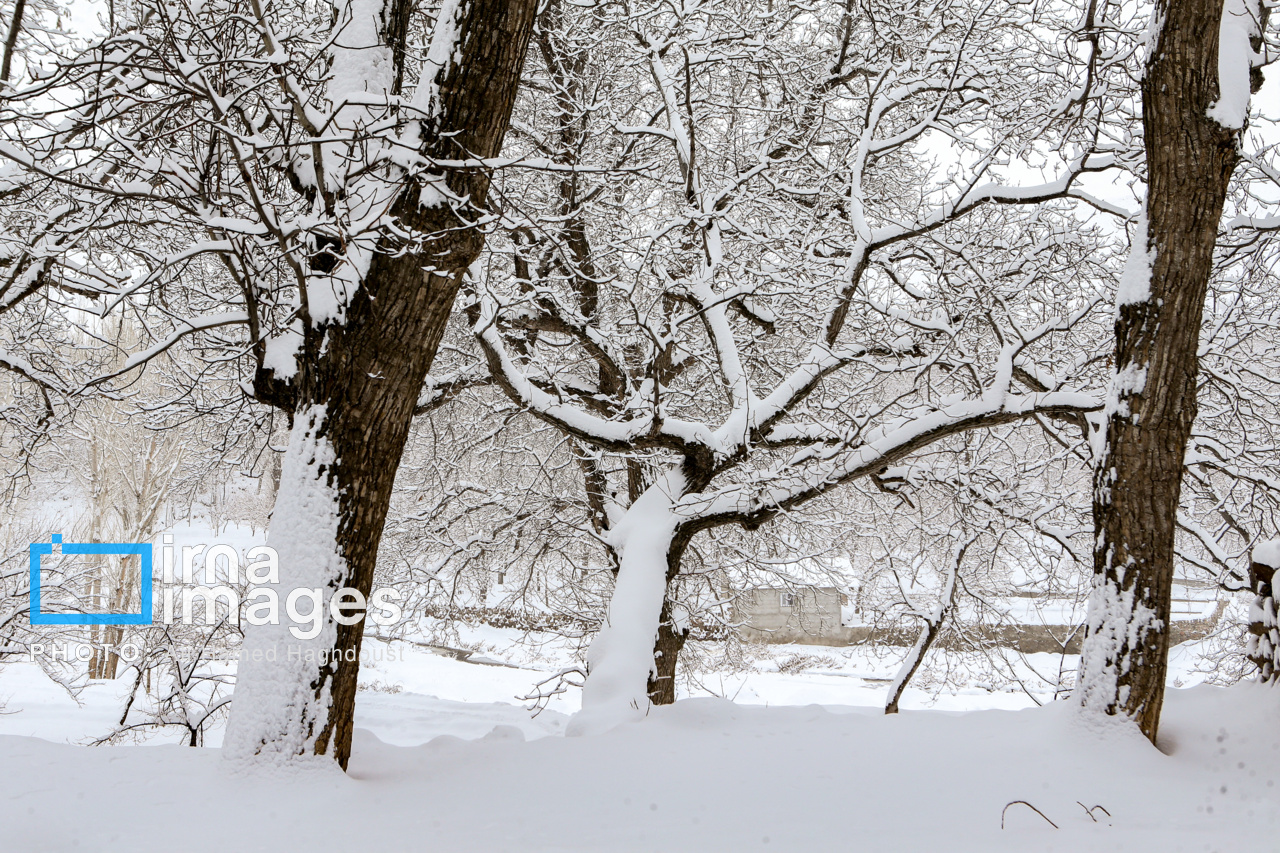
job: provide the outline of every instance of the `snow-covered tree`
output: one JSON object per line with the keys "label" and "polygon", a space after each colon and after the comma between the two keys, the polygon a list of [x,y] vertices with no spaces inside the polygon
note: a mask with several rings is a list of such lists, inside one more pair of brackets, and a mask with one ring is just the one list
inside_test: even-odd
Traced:
{"label": "snow-covered tree", "polygon": [[1264,23],[1260,5],[1249,0],[1168,2],[1156,2],[1141,86],[1147,188],[1130,255],[1116,294],[1114,373],[1095,461],[1094,502],[1096,588],[1091,601],[1077,692],[1080,703],[1091,713],[1131,718],[1154,743],[1157,736],[1166,678],[1177,527],[1186,455],[1197,412],[1201,330],[1221,220],[1249,113],[1250,94],[1261,81],[1253,72]]}
{"label": "snow-covered tree", "polygon": [[[1022,12],[1015,6],[928,4],[860,10],[834,4],[817,17],[799,3],[766,11],[753,4],[723,2],[596,18],[574,30],[582,41],[544,51],[559,134],[534,137],[528,155],[550,158],[542,185],[505,183],[510,241],[477,276],[478,304],[470,311],[491,375],[513,401],[573,439],[597,471],[587,488],[600,496],[601,529],[619,564],[607,622],[592,648],[580,730],[643,711],[664,674],[653,660],[672,662],[682,640],[666,591],[696,533],[730,523],[751,529],[853,480],[882,478],[914,454],[965,432],[1020,422],[1072,424],[1079,442],[1085,414],[1102,406],[1094,379],[1095,315],[1108,274],[1104,238],[1086,225],[1085,204],[1112,208],[1081,190],[1081,177],[1116,163],[1098,149],[1097,122],[1084,121],[1050,49],[1018,27]],[[1006,182],[997,164],[1042,148],[1064,152],[1039,162],[1051,177],[1029,184]],[[555,69],[600,66],[571,59],[600,45],[616,77],[573,87]],[[947,148],[935,173],[925,142]]]}
{"label": "snow-covered tree", "polygon": [[[537,3],[488,0],[341,0],[337,2],[232,0],[186,5],[145,0],[116,8],[111,31],[5,101],[12,132],[0,151],[28,179],[67,188],[74,205],[41,215],[49,246],[24,262],[29,285],[90,279],[81,290],[103,310],[139,310],[148,338],[118,372],[121,378],[174,346],[217,347],[223,361],[239,359],[245,391],[289,414],[294,430],[284,462],[270,543],[282,554],[280,582],[286,587],[369,589],[398,458],[460,280],[482,246],[491,163],[503,142]],[[307,662],[278,651],[278,663],[242,665],[226,753],[231,756],[325,754],[346,766],[362,627],[327,620]],[[289,634],[263,629],[245,638],[250,651],[289,643]],[[109,245],[65,244],[81,231]]]}

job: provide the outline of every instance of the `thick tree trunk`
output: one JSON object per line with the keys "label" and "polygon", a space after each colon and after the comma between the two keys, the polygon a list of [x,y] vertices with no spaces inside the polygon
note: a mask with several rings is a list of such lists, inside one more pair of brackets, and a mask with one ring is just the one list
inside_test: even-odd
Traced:
{"label": "thick tree trunk", "polygon": [[[679,574],[683,554],[693,535],[679,529],[668,547],[666,580],[653,649],[653,665],[647,681],[647,695],[652,705],[672,705],[676,700],[675,676],[680,654],[688,637],[688,628],[678,628],[675,622],[671,597],[676,579]],[[611,545],[608,548],[614,569],[615,582],[621,566],[621,559],[616,548]]]}
{"label": "thick tree trunk", "polygon": [[1197,410],[1198,341],[1219,222],[1237,154],[1238,129],[1225,127],[1209,114],[1219,97],[1219,37],[1223,0],[1163,0],[1154,13],[1163,22],[1149,56],[1142,85],[1144,136],[1148,170],[1148,192],[1143,216],[1117,299],[1115,374],[1107,415],[1105,443],[1096,462],[1093,511],[1095,523],[1095,590],[1091,600],[1077,696],[1086,710],[1132,718],[1151,741],[1156,739],[1166,677],[1175,527],[1186,447]]}
{"label": "thick tree trunk", "polygon": [[[391,210],[394,218],[414,233],[434,235],[420,245],[385,245],[374,257],[341,322],[328,327],[322,347],[309,358],[300,356],[298,377],[283,392],[269,375],[259,377],[260,395],[291,397],[296,427],[284,468],[270,542],[280,553],[282,603],[296,580],[314,579],[316,562],[335,556],[327,573],[328,593],[345,586],[369,594],[393,484],[420,390],[441,340],[461,279],[482,248],[483,235],[466,221],[483,210],[490,180],[485,170],[451,170],[445,177],[450,193],[470,203],[458,213],[449,203],[422,204],[422,187],[411,182]],[[349,757],[363,623],[338,625],[326,612],[322,633],[302,646],[318,648],[313,661],[286,659],[300,644],[272,626],[247,632],[228,746],[233,755],[269,753],[330,755],[345,769]],[[506,133],[537,6],[536,0],[471,0],[460,13],[457,59],[440,86],[440,116],[426,153],[440,159],[497,156]],[[253,662],[251,655],[273,649],[278,660],[270,664]]]}
{"label": "thick tree trunk", "polygon": [[650,705],[671,705],[676,699],[675,674],[680,654],[688,637],[688,630],[677,626],[669,593],[679,572],[685,551],[697,530],[680,524],[670,507],[681,494],[686,475],[680,471],[671,471],[638,497],[608,537],[618,568],[607,619],[589,652],[589,673],[583,695],[583,710],[570,726],[570,734],[594,733],[646,713]]}

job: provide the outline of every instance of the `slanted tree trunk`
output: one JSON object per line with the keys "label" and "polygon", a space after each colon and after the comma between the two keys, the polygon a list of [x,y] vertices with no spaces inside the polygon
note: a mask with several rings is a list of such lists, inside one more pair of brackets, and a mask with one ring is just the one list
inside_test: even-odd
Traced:
{"label": "slanted tree trunk", "polygon": [[3,52],[0,56],[0,87],[9,82],[12,74],[12,61],[17,48],[18,40],[22,30],[26,4],[25,0],[15,0],[12,16],[10,20],[4,44]]}
{"label": "slanted tree trunk", "polygon": [[900,700],[907,686],[923,661],[925,656],[937,638],[945,621],[954,607],[958,579],[964,556],[973,541],[972,540],[957,549],[950,564],[948,577],[938,601],[928,613],[916,611],[924,623],[916,642],[910,650],[889,687],[885,707],[885,715],[898,714]]}
{"label": "slanted tree trunk", "polygon": [[[412,233],[433,235],[421,244],[385,239],[346,309],[345,319],[328,327],[321,347],[300,357],[298,375],[282,386],[272,374],[260,372],[255,387],[260,396],[293,411],[294,431],[284,464],[270,542],[280,553],[280,601],[297,585],[311,586],[317,565],[324,567],[330,592],[348,586],[368,595],[395,476],[421,388],[442,337],[462,278],[483,247],[482,233],[470,224],[485,208],[490,175],[483,169],[452,169],[442,178],[453,198],[466,200],[466,207],[424,201],[423,185],[410,180],[391,208],[391,217]],[[330,755],[345,769],[349,757],[363,623],[338,624],[326,613],[323,633],[309,643],[329,660],[286,660],[290,646],[299,646],[277,625],[246,633],[246,652],[275,649],[277,661],[262,666],[243,656],[227,747],[233,756],[264,753]],[[497,156],[506,133],[537,6],[536,0],[471,0],[459,8],[456,58],[439,84],[439,115],[433,127],[424,128],[424,153],[435,159]]]}
{"label": "slanted tree trunk", "polygon": [[[1117,298],[1115,369],[1104,438],[1094,475],[1095,589],[1090,604],[1077,695],[1083,707],[1095,713],[1131,717],[1150,740],[1156,740],[1166,677],[1175,528],[1186,447],[1197,411],[1198,341],[1219,222],[1237,156],[1242,110],[1232,122],[1219,103],[1219,38],[1223,0],[1158,0],[1154,14],[1160,23],[1141,84],[1148,187],[1144,210]],[[1245,65],[1245,106],[1248,98],[1248,56],[1228,57]]]}

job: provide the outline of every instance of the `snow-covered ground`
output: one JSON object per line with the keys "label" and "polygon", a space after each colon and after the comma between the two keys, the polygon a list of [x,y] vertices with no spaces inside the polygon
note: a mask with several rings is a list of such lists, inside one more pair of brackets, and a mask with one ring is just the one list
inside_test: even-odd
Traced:
{"label": "snow-covered ground", "polygon": [[[563,718],[545,715],[531,724],[514,706],[405,698],[409,715],[401,717],[396,696],[364,702],[349,777],[329,768],[299,771],[286,778],[236,776],[219,759],[218,750],[172,746],[89,749],[27,737],[0,736],[0,845],[5,851],[137,849],[271,851],[352,850],[796,850],[861,849],[883,851],[1180,850],[1275,851],[1280,807],[1274,786],[1280,774],[1280,692],[1246,685],[1224,690],[1205,687],[1172,692],[1166,712],[1162,755],[1131,730],[1089,730],[1078,724],[1065,703],[1024,711],[910,712],[888,719],[866,708],[747,706],[716,699],[690,699],[602,735],[580,738],[552,737]],[[373,732],[386,735],[437,734],[423,745],[393,745]]]}
{"label": "snow-covered ground", "polygon": [[[540,666],[508,648],[509,666],[468,664],[406,643],[373,643],[377,663],[364,669],[349,777],[330,768],[299,770],[287,779],[234,776],[217,751],[174,746],[175,732],[157,734],[146,746],[85,747],[77,744],[109,730],[120,710],[127,679],[89,684],[76,703],[29,664],[12,664],[0,673],[0,761],[0,851],[135,850],[140,846],[176,851],[475,850],[787,850],[862,849],[880,851],[1185,850],[1276,851],[1280,817],[1280,692],[1251,685],[1174,689],[1167,700],[1160,752],[1129,730],[1087,730],[1066,703],[1006,690],[908,691],[904,714],[886,719],[878,711],[893,663],[834,648],[782,647],[735,674],[703,679],[704,688],[737,698],[691,697],[605,734],[576,738],[562,736],[577,695],[559,696],[535,718],[518,698],[559,664],[544,645]],[[501,659],[503,631],[470,628],[466,641],[488,658]],[[1185,650],[1172,663],[1179,678],[1193,680]]]}
{"label": "snow-covered ground", "polygon": [[[579,709],[579,691],[572,690],[554,698],[535,716],[520,697],[528,695],[536,683],[572,662],[571,649],[548,637],[536,638],[538,651],[533,655],[527,645],[515,645],[520,632],[484,627],[463,627],[460,642],[479,651],[472,658],[504,665],[469,664],[406,642],[366,640],[356,723],[387,743],[409,746],[422,744],[442,734],[478,739],[497,725],[518,726],[529,738],[562,733],[565,720]],[[896,657],[878,658],[863,650],[791,645],[764,647],[767,654],[739,672],[703,673],[685,694],[691,697],[723,697],[744,705],[822,705],[882,708],[886,685],[898,666]],[[32,736],[60,742],[84,744],[111,731],[118,720],[133,679],[88,682],[74,699],[29,662],[15,662],[0,669],[0,701],[9,711],[0,715],[0,735]],[[1034,706],[1036,700],[1010,686],[993,691],[972,685],[953,689],[908,688],[903,708],[957,711],[980,709],[1017,709]],[[149,744],[174,743],[186,735],[172,728],[139,735]],[[1040,654],[1042,667],[1047,670],[1058,667],[1058,657]],[[220,745],[222,730],[218,725],[208,735],[209,746]],[[1041,703],[1052,699],[1046,689],[1035,696]]]}

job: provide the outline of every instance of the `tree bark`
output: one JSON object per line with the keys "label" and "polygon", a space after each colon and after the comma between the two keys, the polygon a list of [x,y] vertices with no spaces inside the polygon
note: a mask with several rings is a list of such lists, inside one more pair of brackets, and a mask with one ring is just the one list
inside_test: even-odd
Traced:
{"label": "tree bark", "polygon": [[1154,15],[1163,22],[1147,60],[1141,88],[1148,185],[1143,224],[1138,231],[1117,302],[1115,370],[1105,434],[1094,475],[1095,589],[1090,605],[1077,698],[1087,710],[1134,719],[1147,738],[1156,741],[1166,675],[1176,516],[1179,504],[1185,449],[1197,411],[1198,342],[1218,227],[1237,154],[1238,129],[1226,128],[1208,114],[1219,96],[1218,63],[1222,0],[1159,0]]}
{"label": "tree bark", "polygon": [[102,626],[100,641],[93,649],[89,665],[89,678],[96,680],[113,680],[117,677],[118,663],[119,658],[114,650],[121,645],[123,638],[123,629],[118,625]]}
{"label": "tree bark", "polygon": [[[345,323],[331,331],[328,355],[320,360],[314,395],[331,413],[326,429],[338,458],[332,477],[339,496],[338,546],[349,570],[343,584],[370,594],[377,553],[395,478],[419,394],[444,333],[461,280],[483,247],[483,236],[446,205],[423,208],[418,203],[420,188],[410,185],[393,210],[393,216],[418,232],[437,235],[418,252],[393,255],[394,247],[375,256],[363,287],[357,292]],[[463,52],[455,74],[441,85],[444,120],[431,153],[438,157],[497,156],[506,133],[536,9],[533,1],[473,0],[460,41]],[[332,709],[314,744],[316,755],[331,752],[344,770],[349,758],[363,623],[337,626],[336,651],[355,650],[354,663],[347,652],[319,673],[317,692],[331,679]],[[446,182],[457,197],[469,199],[476,213],[486,204],[489,173],[477,169],[450,173]]]}
{"label": "tree bark", "polygon": [[[261,371],[254,384],[259,396],[288,407],[303,424],[306,441],[293,441],[289,452],[306,456],[323,442],[332,447],[332,458],[309,469],[337,496],[336,545],[340,563],[329,592],[345,586],[370,594],[377,555],[395,477],[418,397],[443,335],[462,277],[481,251],[484,236],[469,222],[484,211],[490,178],[486,169],[452,169],[443,177],[452,196],[467,201],[462,210],[448,204],[421,205],[422,185],[410,180],[390,212],[407,232],[432,235],[419,244],[386,239],[347,308],[345,319],[324,329],[314,352],[300,354],[297,377],[283,388],[272,374]],[[437,159],[497,156],[507,130],[537,7],[536,0],[474,0],[464,5],[459,24],[459,56],[440,84],[439,117],[433,128],[424,128],[425,155]],[[345,770],[349,757],[363,626],[330,623],[335,637],[329,661],[316,664],[309,687],[315,719],[301,720],[301,735],[284,737],[294,752],[332,756]],[[248,748],[259,753],[276,734],[269,730],[252,735]],[[283,489],[290,488],[288,459]]]}
{"label": "tree bark", "polygon": [[680,573],[684,554],[696,531],[683,527],[677,529],[668,551],[666,584],[654,648],[654,667],[647,684],[647,692],[652,705],[671,705],[676,701],[676,684],[675,677],[680,654],[688,638],[689,627],[680,628],[675,622],[671,596],[676,580]]}
{"label": "tree bark", "polygon": [[12,70],[12,60],[17,47],[18,38],[21,33],[26,4],[25,0],[16,0],[4,45],[3,53],[0,57],[0,90],[10,81]]}
{"label": "tree bark", "polygon": [[680,629],[673,623],[670,597],[664,598],[654,650],[654,671],[648,682],[647,687],[651,705],[670,705],[676,701],[676,687],[675,676],[680,653],[688,637],[688,628]]}

